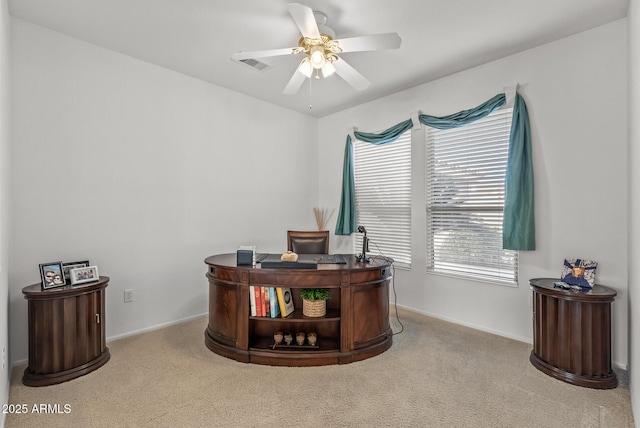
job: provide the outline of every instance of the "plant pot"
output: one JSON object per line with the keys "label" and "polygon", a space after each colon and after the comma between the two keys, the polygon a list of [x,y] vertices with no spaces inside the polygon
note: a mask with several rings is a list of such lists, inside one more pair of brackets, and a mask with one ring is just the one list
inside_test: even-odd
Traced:
{"label": "plant pot", "polygon": [[318,300],[312,301],[303,299],[303,315],[310,317],[322,317],[326,315],[326,300]]}

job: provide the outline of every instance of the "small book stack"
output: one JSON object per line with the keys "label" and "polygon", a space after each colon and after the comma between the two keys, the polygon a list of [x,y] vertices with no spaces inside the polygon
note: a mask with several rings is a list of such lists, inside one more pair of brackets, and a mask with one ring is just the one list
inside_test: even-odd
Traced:
{"label": "small book stack", "polygon": [[250,310],[251,316],[276,318],[280,317],[285,318],[289,316],[294,310],[294,306],[293,299],[290,288],[266,286],[250,286]]}

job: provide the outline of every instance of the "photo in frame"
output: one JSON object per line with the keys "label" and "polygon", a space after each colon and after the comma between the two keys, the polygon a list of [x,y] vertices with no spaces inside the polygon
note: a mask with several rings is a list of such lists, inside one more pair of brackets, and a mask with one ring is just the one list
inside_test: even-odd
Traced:
{"label": "photo in frame", "polygon": [[76,268],[69,270],[71,285],[77,285],[100,280],[99,279],[97,266],[90,266],[86,267]]}
{"label": "photo in frame", "polygon": [[64,277],[67,283],[71,283],[69,271],[72,269],[85,267],[89,267],[90,265],[89,260],[83,260],[85,261],[63,262],[63,271]]}
{"label": "photo in frame", "polygon": [[57,287],[61,287],[67,284],[64,277],[63,270],[62,262],[51,262],[49,263],[44,263],[39,265],[40,270],[41,282],[42,289],[48,289]]}
{"label": "photo in frame", "polygon": [[597,266],[597,262],[591,260],[579,259],[565,259],[561,276],[561,281],[570,285],[577,285],[583,288],[593,288],[595,281],[595,277]]}

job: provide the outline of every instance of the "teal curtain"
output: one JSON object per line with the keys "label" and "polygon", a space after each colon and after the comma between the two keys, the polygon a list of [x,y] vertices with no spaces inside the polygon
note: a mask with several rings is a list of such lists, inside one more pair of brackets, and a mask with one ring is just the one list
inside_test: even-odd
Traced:
{"label": "teal curtain", "polygon": [[[351,136],[349,135],[346,140],[343,168],[342,194],[335,232],[336,235],[349,235],[356,231],[357,225],[356,205],[355,198],[355,180],[353,162],[353,148]],[[412,127],[412,121],[409,119],[377,134],[354,131],[354,136],[360,140],[378,145],[390,143],[394,141],[405,132]]]}
{"label": "teal curtain", "polygon": [[427,115],[420,115],[419,118],[420,122],[428,126],[439,129],[450,129],[464,126],[472,123],[487,116],[506,103],[506,99],[505,94],[498,94],[484,103],[472,109],[462,111],[448,116],[438,117]]}
{"label": "teal curtain", "polygon": [[377,134],[355,131],[354,134],[358,140],[371,143],[378,145],[390,143],[398,139],[403,133],[412,128],[412,122],[410,119],[397,124],[382,132]]}
{"label": "teal curtain", "polygon": [[346,140],[343,167],[343,175],[341,201],[338,215],[335,233],[337,235],[349,235],[355,231],[357,227],[356,220],[355,185],[353,161],[353,150],[351,136],[349,135]]}
{"label": "teal curtain", "polygon": [[522,97],[516,92],[510,135],[509,150],[505,181],[505,199],[503,221],[503,248],[514,250],[535,250],[534,192],[533,173],[533,164],[532,160],[530,126],[527,108]]}
{"label": "teal curtain", "polygon": [[[516,105],[514,106],[513,121],[510,140],[507,174],[511,196],[508,207],[505,199],[505,219],[509,218],[509,224],[503,224],[503,239],[509,246],[504,249],[535,249],[533,218],[533,189],[532,168],[530,152],[530,134],[528,117],[524,100],[516,93]],[[356,220],[355,184],[353,161],[353,149],[351,136],[347,136],[343,168],[342,194],[335,232],[336,235],[349,235],[357,230]],[[506,103],[505,94],[498,94],[477,107],[442,117],[419,115],[419,121],[424,124],[439,129],[447,129],[464,126],[485,117]],[[359,140],[376,144],[389,144],[414,125],[410,118],[378,134],[355,131],[354,136]],[[530,179],[523,179],[521,175],[530,174]],[[508,230],[510,238],[506,239],[505,230]],[[511,155],[513,150],[518,150],[518,154]],[[531,187],[522,187],[527,182]]]}

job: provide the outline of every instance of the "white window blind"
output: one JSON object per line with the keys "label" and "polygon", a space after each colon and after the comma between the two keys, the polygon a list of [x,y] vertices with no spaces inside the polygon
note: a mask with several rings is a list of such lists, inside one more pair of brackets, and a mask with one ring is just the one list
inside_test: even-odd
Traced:
{"label": "white window blind", "polygon": [[[365,226],[370,243],[368,254],[379,254],[393,258],[398,266],[410,267],[411,259],[411,131],[409,130],[392,143],[379,145],[358,141],[354,142],[355,189],[358,225]],[[356,233],[356,253],[362,252],[362,234]]]}
{"label": "white window blind", "polygon": [[501,109],[485,118],[465,127],[446,130],[427,128],[426,172],[427,210],[427,268],[429,272],[463,276],[474,279],[515,284],[517,280],[517,251],[502,250],[502,224],[504,200],[504,184],[511,123],[512,109]]}

